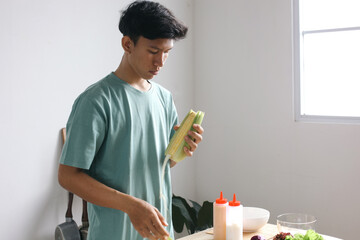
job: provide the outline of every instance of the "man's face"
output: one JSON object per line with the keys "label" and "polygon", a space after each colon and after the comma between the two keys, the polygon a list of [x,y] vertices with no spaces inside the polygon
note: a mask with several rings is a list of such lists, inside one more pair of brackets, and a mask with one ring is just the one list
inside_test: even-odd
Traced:
{"label": "man's face", "polygon": [[133,46],[129,55],[129,61],[135,73],[139,76],[144,79],[151,79],[158,74],[160,70],[164,65],[169,53],[173,46],[174,42],[172,39],[159,39],[151,40],[140,36],[135,46]]}

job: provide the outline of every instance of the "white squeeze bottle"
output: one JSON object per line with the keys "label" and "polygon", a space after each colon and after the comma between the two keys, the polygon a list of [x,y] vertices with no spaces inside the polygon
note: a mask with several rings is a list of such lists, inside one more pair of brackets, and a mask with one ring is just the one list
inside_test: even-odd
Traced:
{"label": "white squeeze bottle", "polygon": [[214,240],[226,240],[226,210],[228,205],[227,200],[228,199],[223,198],[223,194],[221,191],[220,196],[221,197],[215,200],[213,207],[213,224]]}
{"label": "white squeeze bottle", "polygon": [[226,240],[243,240],[243,207],[240,202],[241,201],[236,201],[236,196],[234,193],[233,200],[234,201],[229,201],[227,209],[226,218]]}

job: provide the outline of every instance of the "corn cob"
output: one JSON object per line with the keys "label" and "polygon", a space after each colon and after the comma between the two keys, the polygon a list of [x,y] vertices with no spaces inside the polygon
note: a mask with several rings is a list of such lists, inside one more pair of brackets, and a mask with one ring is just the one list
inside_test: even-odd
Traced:
{"label": "corn cob", "polygon": [[[188,133],[189,130],[195,131],[192,124],[201,124],[204,116],[204,112],[199,111],[196,113],[192,110],[191,110],[184,119],[175,133],[171,139],[165,151],[166,156],[163,163],[162,168],[162,175],[160,183],[160,197],[164,202],[164,207],[167,206],[167,201],[166,197],[163,193],[163,182],[164,180],[165,168],[169,159],[179,162],[183,160],[186,156],[184,151],[184,147],[189,145],[185,141],[185,137]],[[168,218],[167,214],[168,210],[167,207],[165,207],[165,218]]]}
{"label": "corn cob", "polygon": [[186,155],[183,149],[186,145],[188,148],[188,144],[185,141],[184,137],[187,135],[189,130],[194,131],[193,124],[201,124],[204,116],[204,112],[199,111],[197,112],[192,111],[194,110],[190,110],[190,111],[184,119],[175,133],[171,139],[170,142],[165,151],[165,156],[170,155],[170,159],[171,159],[176,162],[179,162],[183,160],[186,156]]}

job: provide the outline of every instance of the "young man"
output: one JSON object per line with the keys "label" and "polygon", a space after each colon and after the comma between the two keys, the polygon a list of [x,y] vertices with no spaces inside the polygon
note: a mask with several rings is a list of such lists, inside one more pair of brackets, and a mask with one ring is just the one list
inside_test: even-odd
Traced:
{"label": "young man", "polygon": [[[172,161],[167,167],[162,190],[169,201],[160,201],[161,168],[167,144],[177,128],[178,117],[170,92],[150,80],[161,70],[175,41],[185,37],[187,28],[178,21],[168,9],[158,3],[147,1],[135,1],[122,14],[119,25],[119,29],[123,35],[122,42],[124,54],[118,68],[103,79],[91,86],[76,99],[66,127],[67,137],[61,156],[58,175],[61,186],[88,201],[89,223],[90,221],[88,240],[134,240],[146,238],[153,239],[165,239],[169,236],[173,237],[171,214],[171,198],[172,194],[169,168],[176,164]],[[190,157],[202,139],[203,128],[198,125],[194,125],[196,132],[190,132],[185,139],[190,147],[183,150]]]}

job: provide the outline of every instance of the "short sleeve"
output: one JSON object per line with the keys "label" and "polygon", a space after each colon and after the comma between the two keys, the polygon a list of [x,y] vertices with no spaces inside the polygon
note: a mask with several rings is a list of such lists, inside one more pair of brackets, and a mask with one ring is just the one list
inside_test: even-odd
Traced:
{"label": "short sleeve", "polygon": [[82,95],[81,94],[74,104],[66,127],[66,136],[67,136],[60,159],[60,163],[71,166],[84,169],[90,169],[92,163],[97,152],[101,146],[106,132],[106,116],[103,105],[100,102]]}

